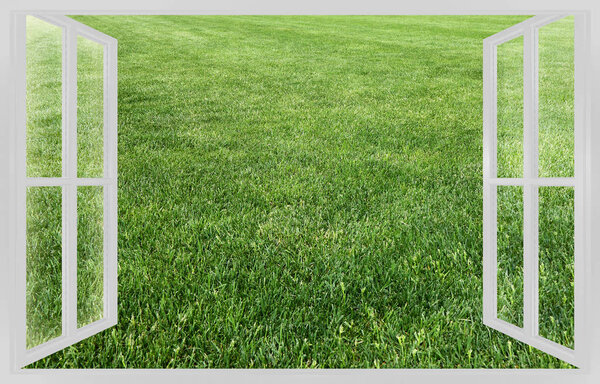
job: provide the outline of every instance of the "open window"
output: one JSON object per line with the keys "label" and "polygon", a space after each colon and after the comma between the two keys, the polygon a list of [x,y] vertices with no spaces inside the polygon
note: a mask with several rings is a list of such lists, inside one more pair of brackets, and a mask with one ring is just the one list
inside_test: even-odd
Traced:
{"label": "open window", "polygon": [[[110,327],[117,323],[117,120],[116,95],[117,47],[114,39],[64,16],[23,16],[16,17],[16,119],[17,131],[16,166],[16,288],[13,344],[17,367],[22,367]],[[583,319],[585,216],[583,196],[586,184],[583,102],[582,37],[584,18],[559,15],[535,17],[484,40],[484,324],[576,366],[584,366]],[[568,29],[573,43],[573,52],[544,51],[544,44],[550,43]],[[545,293],[558,286],[565,288],[565,300],[545,300]],[[554,69],[571,65],[572,75],[556,78]],[[571,91],[554,98],[553,84]],[[560,100],[559,111],[547,107]],[[552,262],[557,252],[561,253],[561,263]],[[556,151],[557,140],[567,152]],[[564,61],[550,60],[565,54]],[[36,73],[36,68],[44,68],[45,73]],[[552,289],[542,286],[553,281]]]}
{"label": "open window", "polygon": [[17,368],[22,367],[112,326],[117,323],[117,96],[117,42],[113,38],[64,16],[18,15],[16,21],[15,52],[17,146],[16,150],[17,190],[17,256],[15,264],[16,298],[13,341]]}
{"label": "open window", "polygon": [[[534,17],[484,40],[483,56],[484,82],[483,234],[484,244],[483,280],[484,284],[483,320],[486,325],[573,365],[583,367],[585,355],[581,347],[584,343],[584,264],[585,224],[584,199],[585,183],[584,82],[584,16],[545,15]],[[572,50],[557,50],[556,39],[570,39]]]}

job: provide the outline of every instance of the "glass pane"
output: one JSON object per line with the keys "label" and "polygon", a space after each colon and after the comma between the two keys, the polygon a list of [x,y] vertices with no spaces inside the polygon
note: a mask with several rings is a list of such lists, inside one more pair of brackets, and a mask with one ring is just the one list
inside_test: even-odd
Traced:
{"label": "glass pane", "polygon": [[573,348],[574,344],[574,189],[570,187],[539,187],[539,194],[539,331],[540,335],[565,346]]}
{"label": "glass pane", "polygon": [[78,295],[78,328],[103,318],[103,186],[80,186],[77,190],[77,207],[78,211],[77,258],[78,269],[77,273]]}
{"label": "glass pane", "polygon": [[539,29],[539,177],[574,177],[574,17],[567,17]]}
{"label": "glass pane", "polygon": [[60,177],[62,173],[61,153],[62,147],[62,29],[31,16],[26,16],[26,174],[30,177]]}
{"label": "glass pane", "polygon": [[523,38],[522,36],[501,44],[497,48],[497,153],[498,177],[522,177],[523,173]]}
{"label": "glass pane", "polygon": [[103,73],[104,63],[103,58],[104,54],[102,45],[82,37],[78,35],[77,48],[77,141],[77,155],[78,177],[103,177],[103,104],[104,86]]}
{"label": "glass pane", "polygon": [[498,308],[498,318],[518,326],[522,327],[523,323],[523,190],[521,186],[498,186],[497,193],[497,262],[498,270],[497,274],[498,290],[497,294]]}
{"label": "glass pane", "polygon": [[61,335],[62,331],[62,252],[61,187],[28,187],[26,194],[26,336],[26,347],[30,348],[43,343]]}

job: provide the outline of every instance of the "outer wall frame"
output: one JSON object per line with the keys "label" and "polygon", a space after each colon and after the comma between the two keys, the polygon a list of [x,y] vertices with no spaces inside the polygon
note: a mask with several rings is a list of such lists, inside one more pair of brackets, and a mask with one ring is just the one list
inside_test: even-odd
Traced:
{"label": "outer wall frame", "polygon": [[[0,305],[4,305],[5,311],[0,310],[0,378],[7,382],[30,383],[78,383],[92,380],[99,383],[161,383],[174,380],[184,383],[211,382],[280,383],[283,379],[288,383],[361,383],[367,381],[390,383],[406,382],[415,383],[505,383],[509,380],[512,384],[537,382],[554,383],[596,383],[600,381],[600,302],[588,294],[585,299],[588,310],[584,324],[587,336],[585,341],[590,347],[590,369],[566,370],[545,369],[515,370],[491,369],[487,370],[447,369],[325,370],[163,370],[157,369],[139,370],[121,369],[99,370],[32,370],[14,371],[11,358],[9,315],[13,309],[12,287],[14,282],[12,258],[15,248],[14,216],[15,182],[14,161],[14,80],[11,56],[3,55],[0,60],[4,75],[0,79],[0,105],[10,123],[0,130],[0,179],[9,180],[8,184],[0,184],[0,210],[6,213],[6,220],[0,220],[0,237],[8,246],[3,258],[5,268],[0,268]],[[457,0],[450,3],[443,0],[425,0],[415,3],[401,3],[379,0],[364,2],[341,0],[313,0],[282,2],[271,0],[256,0],[251,4],[241,0],[231,0],[221,3],[187,0],[173,0],[167,5],[161,0],[105,0],[101,5],[73,0],[55,0],[50,7],[45,0],[8,0],[0,5],[0,16],[4,22],[5,34],[0,34],[0,49],[14,54],[14,42],[13,15],[20,13],[74,14],[171,15],[261,15],[265,14],[282,15],[316,14],[329,15],[383,14],[396,15],[520,15],[563,13],[583,15],[586,19],[586,42],[583,64],[589,80],[586,84],[585,129],[586,176],[589,181],[584,192],[587,210],[585,255],[586,261],[586,292],[600,291],[600,278],[592,282],[591,275],[600,276],[600,262],[595,261],[600,245],[600,237],[590,237],[589,233],[600,233],[600,204],[593,202],[590,196],[600,194],[600,178],[590,171],[600,169],[600,152],[591,152],[592,148],[600,147],[600,135],[592,123],[600,120],[600,98],[592,99],[591,95],[600,95],[600,3],[587,0],[572,0],[566,4],[563,0],[510,0],[502,2],[474,2],[470,0]]]}

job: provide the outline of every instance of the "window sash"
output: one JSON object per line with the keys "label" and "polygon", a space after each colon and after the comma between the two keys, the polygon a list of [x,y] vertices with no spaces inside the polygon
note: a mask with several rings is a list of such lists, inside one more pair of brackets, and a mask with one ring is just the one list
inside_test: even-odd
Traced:
{"label": "window sash", "polygon": [[[586,262],[585,255],[585,227],[584,194],[586,186],[585,149],[585,78],[585,42],[586,20],[583,15],[575,14],[575,146],[574,150],[575,166],[575,177],[538,178],[538,29],[568,15],[561,14],[536,16],[485,39],[483,50],[484,103],[483,182],[483,249],[484,253],[483,270],[483,321],[486,325],[576,366],[583,368],[588,365],[588,349],[583,322],[585,317],[584,294]],[[539,336],[539,296],[538,225],[539,205],[538,190],[540,186],[573,186],[575,195],[575,237],[574,261],[575,275],[574,320],[574,348],[571,349]],[[497,45],[523,35],[523,178],[497,178]],[[521,328],[498,318],[497,311],[497,189],[498,185],[514,185],[523,186],[523,323]]]}
{"label": "window sash", "polygon": [[[26,14],[15,15],[15,89],[16,157],[15,161],[16,175],[16,245],[15,276],[15,306],[11,336],[13,341],[16,370],[20,368],[84,339],[117,323],[117,40],[65,16],[37,14],[29,15],[63,29],[62,63],[62,177],[26,177],[26,106],[25,102],[26,84]],[[30,349],[26,348],[26,192],[28,186],[60,186],[62,191],[62,335]],[[103,45],[103,79],[104,83],[103,102],[103,158],[104,178],[77,178],[77,39],[79,35]],[[77,186],[94,185],[103,186],[103,223],[104,227],[103,246],[103,317],[78,329],[77,324]]]}

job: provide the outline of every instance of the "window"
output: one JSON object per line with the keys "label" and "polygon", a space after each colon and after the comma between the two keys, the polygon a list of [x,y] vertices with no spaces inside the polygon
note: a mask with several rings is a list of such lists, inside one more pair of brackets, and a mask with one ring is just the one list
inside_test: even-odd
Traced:
{"label": "window", "polygon": [[[73,266],[78,264],[74,260],[80,258],[79,247],[79,241],[77,241],[79,237],[79,228],[83,226],[79,224],[80,219],[85,221],[85,217],[80,217],[81,205],[87,203],[91,201],[97,201],[90,197],[97,195],[93,192],[98,190],[93,188],[85,189],[85,187],[98,187],[103,186],[104,188],[101,193],[102,197],[102,208],[104,213],[108,209],[112,209],[109,207],[113,207],[114,211],[114,229],[115,233],[113,234],[115,241],[115,250],[114,254],[110,253],[104,252],[104,262],[114,255],[114,263],[109,266],[114,269],[112,275],[110,268],[105,268],[103,274],[104,272],[103,280],[104,288],[103,292],[107,292],[106,289],[107,281],[110,279],[104,276],[113,276],[115,278],[111,281],[114,282],[114,304],[112,308],[115,310],[113,321],[117,322],[116,321],[116,160],[114,165],[115,167],[115,171],[113,174],[115,180],[104,180],[109,178],[107,173],[102,173],[98,174],[97,171],[98,167],[94,168],[88,172],[87,169],[83,175],[80,171],[84,168],[79,165],[85,164],[89,164],[87,161],[91,159],[93,163],[94,156],[93,153],[88,156],[86,161],[80,163],[79,159],[83,158],[83,154],[80,158],[78,150],[73,151],[73,146],[65,145],[65,140],[58,141],[59,145],[64,145],[68,148],[62,148],[58,151],[63,155],[58,157],[59,159],[58,163],[59,165],[58,169],[64,166],[65,159],[69,159],[69,156],[74,157],[78,159],[75,163],[75,167],[71,167],[68,173],[51,174],[47,175],[40,174],[39,176],[35,176],[32,174],[27,173],[30,165],[29,161],[30,157],[28,152],[29,148],[24,143],[28,143],[29,137],[29,131],[26,136],[22,140],[23,145],[22,148],[26,151],[27,157],[27,161],[20,164],[20,169],[24,172],[26,179],[24,178],[23,186],[19,186],[19,191],[24,193],[17,198],[24,200],[20,202],[19,208],[19,212],[25,212],[19,220],[21,220],[22,227],[26,228],[24,234],[20,235],[24,242],[25,246],[19,249],[19,252],[23,252],[25,255],[27,251],[27,243],[26,239],[29,234],[28,227],[29,229],[30,222],[32,222],[34,227],[36,221],[30,221],[28,216],[29,212],[26,207],[29,206],[29,199],[36,201],[41,201],[43,209],[39,209],[38,212],[44,212],[51,211],[55,214],[60,212],[60,215],[56,215],[57,221],[55,222],[61,223],[62,229],[59,235],[58,241],[60,254],[61,256],[65,254],[63,244],[71,244],[70,250],[67,256],[71,260],[66,262],[66,266],[61,266],[63,272],[62,276],[66,277],[65,279],[60,281],[59,284],[62,290],[62,294],[60,302],[63,309],[59,315],[62,321],[59,325],[59,331],[54,333],[50,333],[48,338],[37,344],[31,348],[28,348],[27,343],[27,338],[26,329],[23,334],[25,335],[17,334],[17,338],[22,337],[21,344],[16,344],[17,348],[20,348],[21,346],[25,345],[22,355],[18,355],[19,361],[19,366],[26,364],[29,361],[34,361],[38,356],[41,357],[46,354],[51,353],[50,351],[59,349],[63,347],[71,344],[82,338],[87,337],[87,335],[83,333],[83,329],[79,323],[81,316],[79,316],[81,306],[78,299],[80,296],[81,291],[79,286],[77,284],[78,280],[77,278],[73,279],[73,275],[68,275],[74,270]],[[561,184],[562,181],[554,183],[552,181],[547,184],[535,184],[539,182],[528,179],[523,175],[519,176],[514,176],[512,179],[521,179],[519,180],[513,180],[509,177],[505,177],[508,181],[500,181],[496,176],[493,180],[489,178],[489,174],[486,176],[487,178],[485,182],[490,184],[491,188],[496,189],[498,185],[506,186],[502,183],[507,183],[506,187],[507,186],[516,188],[521,190],[516,195],[522,195],[524,190],[527,186],[524,184],[528,183],[528,188],[531,188],[531,185],[542,188],[548,188],[548,190],[556,188],[579,188],[579,186],[575,184],[575,179],[579,180],[581,179],[577,179],[577,172],[572,176],[564,176],[558,175],[554,177],[559,178],[574,179],[565,181],[565,184]],[[91,325],[98,328],[98,330],[93,330],[92,327],[85,329],[89,329],[89,335],[90,335],[113,324],[112,322],[108,322],[100,323],[104,320],[95,320],[94,316],[90,317],[97,322],[89,323],[88,326]],[[76,115],[80,115],[80,110],[84,106],[79,102],[86,97],[90,97],[83,94],[80,96],[79,90],[77,87],[75,93],[77,96],[78,101],[75,105],[74,109],[72,106],[70,110],[72,114],[75,109]],[[45,22],[49,24],[54,24],[60,26],[63,21],[66,25],[71,23],[70,19],[64,20],[56,18],[56,22],[54,22],[53,18],[46,18],[40,17],[38,21]],[[65,131],[64,127],[65,121],[68,121],[68,116],[69,112],[64,112],[65,108],[69,109],[69,104],[65,101],[62,107],[62,111],[58,114],[66,120],[61,122],[61,134]],[[26,276],[26,270],[20,269],[23,273],[19,275],[19,279],[22,278],[24,282],[19,281],[20,287],[22,287],[24,292],[23,297],[24,298],[27,303],[26,295],[27,291],[27,279],[22,277],[24,275]],[[81,53],[85,52],[84,43],[79,44],[79,40],[83,40],[88,43],[92,41],[86,39],[78,37],[77,44],[76,55],[78,59],[77,63],[84,62],[81,60],[79,60],[80,46],[81,48]],[[559,348],[559,353],[566,352],[566,354],[560,356],[566,359],[576,359],[574,360],[567,360],[569,361],[573,361],[578,365],[577,355],[573,354],[575,352],[565,351]],[[102,233],[103,242],[106,244],[106,239],[109,238],[111,229],[106,226],[106,220],[104,220],[104,225]],[[114,198],[111,202],[110,197],[106,197],[106,189],[110,188],[114,186]],[[103,161],[106,162],[108,157],[106,150],[107,143],[110,141],[105,139],[102,144],[105,148],[102,154],[104,156]],[[103,318],[105,319],[110,318],[106,316],[107,309],[110,305],[110,302],[102,307]],[[44,191],[42,192],[38,192],[38,195],[32,193],[30,198],[29,192],[29,188],[36,188],[36,191]],[[115,155],[116,159],[116,136],[111,138],[115,143],[115,147],[113,147],[113,151],[112,155]],[[58,27],[61,33],[67,34],[68,27]],[[83,135],[79,134],[79,127],[76,123],[76,129],[77,139],[80,139]],[[539,195],[539,203],[540,207],[541,207],[543,203],[542,198],[542,193],[540,190]],[[516,328],[518,328],[517,332],[522,332],[523,327],[523,317],[521,320],[521,326]],[[77,70],[77,84],[81,84],[85,80],[81,81],[79,79],[79,70]],[[91,310],[90,313],[94,313],[94,300],[91,300],[92,305],[90,305]],[[104,119],[105,124],[104,129],[105,129],[104,133],[106,136],[107,132],[108,124],[106,124],[106,119]],[[107,303],[107,298],[109,295],[105,294],[103,297],[103,303]],[[26,316],[27,311],[26,306],[22,312],[26,313],[24,314],[25,318],[23,322],[26,323]],[[531,203],[525,203],[527,209],[530,210],[531,208]],[[76,144],[75,147],[79,148],[80,145],[79,140],[75,140]],[[104,61],[108,55],[106,52],[106,48],[104,48]],[[529,316],[529,320],[526,319],[529,324],[531,319],[531,314],[523,316],[525,317]],[[103,106],[103,111],[106,113],[107,108],[105,103]],[[54,237],[50,236],[52,241],[56,241],[56,236],[54,233]],[[71,246],[74,238],[77,242],[75,246]],[[72,313],[70,318],[64,315],[64,313]],[[533,340],[536,342],[545,343],[545,340]],[[106,68],[110,65],[105,64],[102,71],[106,71]],[[50,197],[46,197],[42,196],[40,199],[39,194],[46,195],[50,195]],[[93,146],[89,147],[93,150],[98,148],[98,146]],[[80,194],[80,190],[77,188],[81,188],[81,191],[92,191],[87,193],[83,192]],[[71,210],[67,209],[69,201],[71,205]],[[113,63],[113,67],[116,72],[116,63],[117,62]],[[78,169],[75,172],[75,176],[72,175],[73,169]],[[489,195],[486,195],[486,202],[489,202]],[[116,107],[113,111],[115,113],[114,116],[116,122]],[[68,236],[64,234],[70,230],[72,230]],[[75,292],[75,296],[77,299],[73,300],[73,292]],[[27,268],[21,265],[18,265],[18,268]],[[63,331],[66,329],[71,329],[70,335],[68,331]],[[486,321],[490,326],[495,326],[488,321]],[[506,330],[502,330],[509,334],[512,332]],[[68,87],[68,81],[62,84],[66,84],[65,87]],[[530,192],[526,197],[531,198],[531,194]],[[63,256],[60,260],[64,262],[65,257]],[[487,281],[486,285],[489,289],[489,281]],[[88,56],[94,57],[93,52]],[[494,300],[496,300],[497,294],[494,295]],[[75,205],[73,210],[73,201],[75,201]],[[498,208],[493,208],[497,211],[501,210]],[[41,170],[46,170],[42,165]],[[78,196],[73,200],[73,195]],[[105,168],[101,170],[103,172],[108,168]],[[67,272],[66,275],[64,272],[66,267]],[[87,296],[83,295],[83,301]],[[494,306],[494,308],[497,308],[497,302]],[[94,51],[94,49],[90,48],[89,51]],[[95,202],[92,206],[97,207]],[[536,209],[537,211],[542,210],[542,208]],[[76,273],[80,271],[75,268]],[[75,286],[73,289],[73,282],[75,282]],[[113,86],[113,91],[117,88]],[[65,190],[70,190],[70,192],[65,192]],[[581,278],[576,281],[581,282]],[[108,217],[105,213],[104,218]],[[62,42],[63,46],[68,43],[63,43]],[[95,62],[92,58],[92,64]],[[24,101],[24,95],[21,100]],[[526,148],[524,152],[529,151]],[[489,215],[489,210],[488,212],[485,216]],[[74,231],[71,229],[75,228],[77,229]],[[73,254],[75,254],[75,258],[72,257]],[[68,303],[70,299],[70,308]],[[521,335],[517,335],[513,337],[518,337]],[[94,116],[89,116],[92,121],[92,117]],[[116,58],[116,54],[112,57]],[[74,67],[78,68],[78,64]],[[27,130],[29,130],[29,126],[27,126]],[[106,182],[106,184],[102,184],[102,182]],[[73,193],[73,189],[75,189],[75,193]],[[549,198],[550,203],[553,202]],[[58,202],[59,206],[54,202]],[[496,203],[494,203],[494,207],[496,207]],[[512,211],[508,211],[508,213],[512,213]],[[493,221],[497,223],[497,219]],[[69,283],[65,283],[66,281],[70,281]],[[65,295],[65,292],[69,292],[69,293]],[[73,308],[77,308],[74,312]],[[73,328],[76,332],[72,332]],[[581,192],[581,189],[576,190]],[[76,222],[74,227],[73,222]],[[486,303],[489,304],[489,303],[486,299]],[[534,342],[529,341],[534,345]],[[578,352],[581,349],[578,347]],[[17,349],[17,354],[20,351]],[[114,126],[115,130],[116,130],[116,125]],[[85,327],[87,325],[81,324]],[[37,355],[33,356],[35,352]],[[94,238],[97,239],[98,235]],[[74,152],[77,155],[73,155]],[[65,194],[68,196],[65,198]],[[548,205],[552,207],[552,204]],[[505,209],[503,212],[507,212]],[[531,223],[531,220],[527,221]],[[489,236],[490,232],[487,232]],[[485,257],[488,257],[487,253]],[[498,276],[495,273],[494,276]],[[578,315],[582,312],[578,312]],[[91,44],[92,47],[95,45]],[[74,320],[76,317],[77,321]],[[107,75],[105,78],[109,77]],[[22,81],[22,86],[24,83]],[[111,282],[111,287],[113,287]],[[65,327],[65,322],[67,324]],[[100,325],[102,327],[100,330]],[[534,331],[529,331],[532,333]],[[553,344],[548,344],[551,346]],[[93,212],[93,209],[90,211]],[[91,231],[89,232],[96,233]],[[64,303],[67,302],[67,305]],[[81,199],[79,196],[81,195]],[[64,203],[66,199],[66,203]],[[76,29],[75,27],[72,28]],[[105,93],[106,96],[106,90]],[[532,335],[527,336],[528,337]]]}
{"label": "window", "polygon": [[112,38],[64,16],[30,16],[20,15],[17,19],[18,42],[17,47],[18,75],[17,84],[18,170],[18,213],[16,274],[17,308],[14,334],[16,361],[19,368],[114,325],[117,321],[117,227],[116,100],[117,42]]}
{"label": "window", "polygon": [[[583,42],[583,19],[579,16],[552,15],[534,17],[484,40],[484,303],[484,324],[576,366],[583,367],[586,353],[582,351],[584,307],[583,303],[584,269],[583,253],[585,216],[583,203],[585,186],[584,139],[582,46]],[[552,40],[565,35],[574,41],[573,52],[552,52]],[[555,294],[558,284],[566,293],[562,302],[547,300],[547,294]],[[559,154],[552,142],[559,142],[566,151]],[[562,35],[553,33],[555,28],[562,29]]]}

